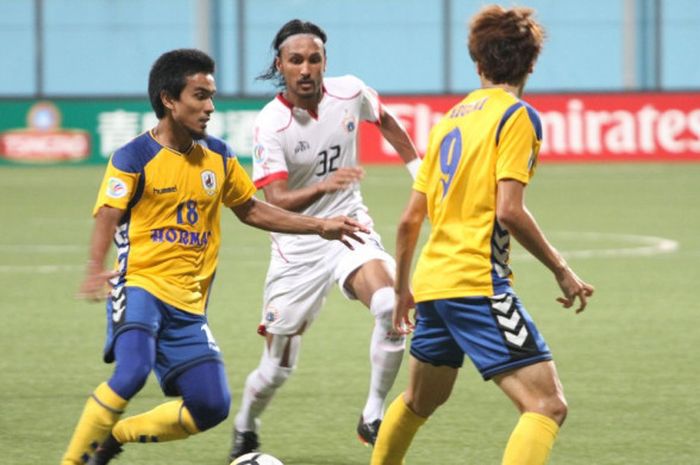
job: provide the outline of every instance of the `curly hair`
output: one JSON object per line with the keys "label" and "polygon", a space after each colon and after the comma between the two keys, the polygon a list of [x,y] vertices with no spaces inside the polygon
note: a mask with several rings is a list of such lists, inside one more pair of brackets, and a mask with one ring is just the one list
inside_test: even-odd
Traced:
{"label": "curly hair", "polygon": [[495,84],[504,84],[517,85],[523,82],[527,75],[532,69],[542,48],[545,36],[545,32],[541,25],[533,18],[534,10],[522,7],[507,9],[497,5],[492,5],[484,8],[473,17],[469,26],[470,30],[468,42],[468,48],[470,56],[485,77]]}

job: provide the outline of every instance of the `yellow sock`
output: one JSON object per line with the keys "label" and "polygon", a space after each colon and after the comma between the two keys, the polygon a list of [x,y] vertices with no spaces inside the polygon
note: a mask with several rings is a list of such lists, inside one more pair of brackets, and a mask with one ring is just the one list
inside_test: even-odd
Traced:
{"label": "yellow sock", "polygon": [[547,461],[559,429],[558,425],[555,421],[548,417],[537,413],[527,412],[522,415],[511,435],[505,450],[502,465],[544,465]]}
{"label": "yellow sock", "polygon": [[113,391],[106,382],[98,386],[86,403],[67,449],[62,459],[62,465],[80,465],[84,464],[97,446],[105,440],[122,413],[128,402]]}
{"label": "yellow sock", "polygon": [[427,419],[416,414],[407,406],[403,399],[403,393],[392,402],[388,409],[380,427],[378,437],[373,449],[371,460],[371,465],[402,465],[407,451],[418,429],[424,424]]}
{"label": "yellow sock", "polygon": [[163,442],[186,438],[191,435],[198,433],[199,431],[190,413],[184,405],[182,399],[162,404],[151,410],[142,414],[123,419],[116,424],[112,432],[113,436],[121,443],[134,442]]}

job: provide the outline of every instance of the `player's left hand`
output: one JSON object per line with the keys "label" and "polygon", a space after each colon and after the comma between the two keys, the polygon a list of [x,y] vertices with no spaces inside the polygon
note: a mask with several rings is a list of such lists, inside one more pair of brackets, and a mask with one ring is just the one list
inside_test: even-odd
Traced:
{"label": "player's left hand", "polygon": [[580,279],[568,266],[555,276],[564,296],[558,297],[557,302],[561,303],[564,308],[571,308],[578,299],[579,304],[575,311],[577,314],[584,311],[588,302],[588,298],[592,296],[595,290],[593,286]]}
{"label": "player's left hand", "polygon": [[349,239],[352,239],[360,243],[364,243],[364,241],[358,234],[359,232],[370,233],[369,229],[355,220],[345,216],[340,216],[332,218],[323,219],[322,229],[319,235],[325,239],[330,240],[338,240],[351,250],[354,249]]}
{"label": "player's left hand", "polygon": [[350,188],[353,184],[360,181],[364,176],[364,169],[358,166],[352,167],[342,167],[333,172],[328,178],[318,183],[318,188],[324,192],[329,193]]}

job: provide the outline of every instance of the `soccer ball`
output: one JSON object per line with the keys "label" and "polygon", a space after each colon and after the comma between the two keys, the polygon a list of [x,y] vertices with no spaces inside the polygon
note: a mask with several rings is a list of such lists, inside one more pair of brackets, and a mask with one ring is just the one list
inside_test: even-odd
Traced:
{"label": "soccer ball", "polygon": [[230,465],[283,465],[283,463],[278,459],[268,454],[263,453],[259,452],[254,452],[245,454],[235,459]]}

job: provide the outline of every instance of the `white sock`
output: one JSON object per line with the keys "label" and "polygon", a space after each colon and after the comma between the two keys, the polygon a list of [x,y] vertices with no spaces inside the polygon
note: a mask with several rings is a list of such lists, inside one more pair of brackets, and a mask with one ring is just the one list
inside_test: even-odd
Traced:
{"label": "white sock", "polygon": [[363,411],[363,418],[366,423],[383,418],[385,400],[394,382],[402,361],[405,345],[405,336],[395,334],[392,327],[392,315],[395,299],[394,289],[390,287],[378,289],[372,296],[370,304],[370,310],[375,317],[375,325],[372,335],[370,346],[370,354],[371,368],[370,387],[367,401]]}
{"label": "white sock", "polygon": [[277,389],[282,386],[294,370],[301,338],[300,336],[291,336],[289,360],[289,367],[281,367],[280,363],[283,351],[289,336],[280,336],[274,335],[270,348],[266,347],[258,367],[247,376],[240,408],[235,418],[235,429],[240,432],[249,431],[257,431],[260,416],[272,399]]}

